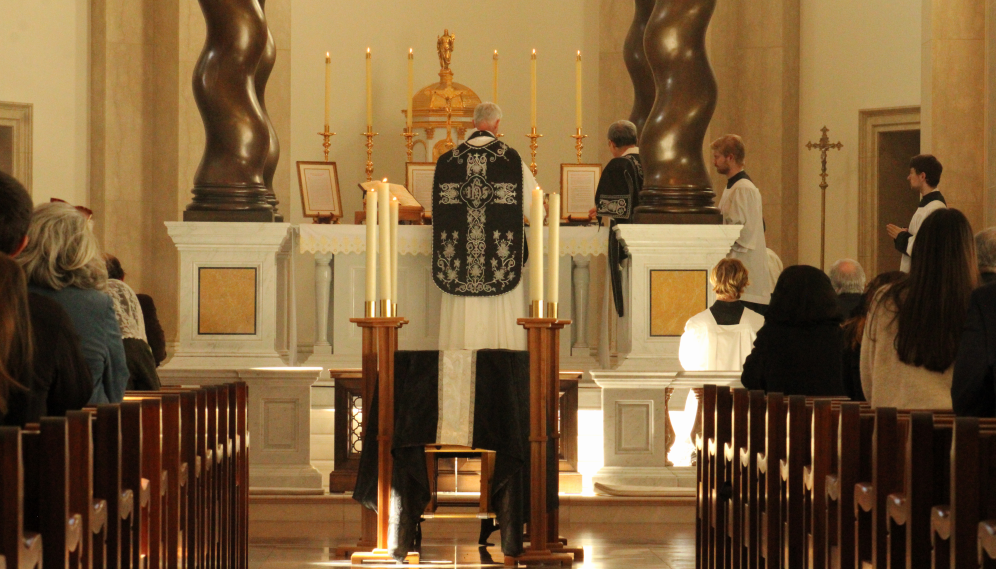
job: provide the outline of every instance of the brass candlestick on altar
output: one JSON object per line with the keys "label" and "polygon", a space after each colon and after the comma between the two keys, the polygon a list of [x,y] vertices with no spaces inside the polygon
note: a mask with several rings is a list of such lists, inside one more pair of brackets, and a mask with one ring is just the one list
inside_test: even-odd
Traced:
{"label": "brass candlestick on altar", "polygon": [[822,135],[818,143],[808,142],[805,147],[810,150],[817,149],[821,151],[821,183],[819,186],[821,190],[821,234],[820,267],[823,271],[825,264],[825,233],[826,211],[826,192],[828,185],[826,181],[827,177],[827,154],[829,150],[834,149],[840,150],[843,146],[841,142],[831,144],[828,135],[829,130],[825,125],[821,130]]}
{"label": "brass candlestick on altar", "polygon": [[582,133],[582,128],[578,126],[576,135],[571,135],[571,137],[576,139],[576,144],[575,146],[577,158],[577,163],[580,164],[582,163],[582,153],[584,145],[583,139],[589,136]]}
{"label": "brass candlestick on altar", "polygon": [[530,133],[530,134],[525,135],[532,140],[529,146],[531,153],[531,157],[530,170],[535,177],[537,174],[537,166],[535,160],[538,147],[538,138],[542,138],[543,134],[538,134],[535,126],[533,126]]}
{"label": "brass candlestick on altar", "polygon": [[372,181],[373,179],[374,165],[372,159],[373,145],[374,147],[373,138],[379,134],[374,132],[371,125],[368,125],[366,133],[361,134],[367,138],[366,146],[367,158],[365,170],[366,176],[366,181]]}
{"label": "brass candlestick on altar", "polygon": [[325,124],[323,132],[316,133],[324,138],[322,144],[324,152],[324,161],[328,162],[329,156],[330,140],[331,136],[335,136],[337,133],[330,132],[329,125]]}
{"label": "brass candlestick on altar", "polygon": [[401,135],[406,139],[405,142],[406,152],[407,158],[407,162],[412,162],[413,152],[413,147],[414,143],[413,138],[417,136],[411,127],[406,127],[404,131]]}

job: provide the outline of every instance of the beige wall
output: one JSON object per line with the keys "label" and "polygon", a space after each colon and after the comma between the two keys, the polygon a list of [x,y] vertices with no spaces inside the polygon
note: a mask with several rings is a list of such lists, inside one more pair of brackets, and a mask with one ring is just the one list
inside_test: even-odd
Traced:
{"label": "beige wall", "polygon": [[44,202],[55,196],[79,205],[88,203],[87,181],[88,157],[87,111],[88,99],[88,20],[89,0],[53,0],[45,2],[28,2],[5,0],[0,5],[0,101],[33,104],[33,194],[36,202]]}

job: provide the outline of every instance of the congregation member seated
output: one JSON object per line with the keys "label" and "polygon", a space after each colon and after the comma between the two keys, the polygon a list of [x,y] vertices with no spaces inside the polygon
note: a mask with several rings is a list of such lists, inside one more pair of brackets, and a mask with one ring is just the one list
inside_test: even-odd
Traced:
{"label": "congregation member seated", "polygon": [[106,291],[113,301],[117,321],[120,329],[130,376],[127,385],[127,390],[143,390],[148,391],[161,389],[160,381],[156,370],[157,364],[151,348],[147,340],[145,321],[138,297],[131,287],[123,282],[124,272],[117,258],[111,255],[105,255],[108,274],[107,287]]}
{"label": "congregation member seated", "polygon": [[95,236],[89,226],[88,217],[69,204],[63,203],[48,203],[37,207],[32,216],[27,237],[27,245],[18,259],[28,278],[30,291],[49,297],[59,303],[69,315],[91,373],[93,388],[89,403],[117,403],[123,399],[129,373],[120,331],[111,298],[105,293],[107,277],[106,267]]}
{"label": "congregation member seated", "polygon": [[758,331],[753,349],[744,363],[741,382],[746,388],[782,393],[786,395],[840,396],[845,394],[841,379],[841,354],[843,339],[836,296],[828,276],[813,266],[797,265],[785,268],[776,283],[765,318],[764,326]]}
{"label": "congregation member seated", "polygon": [[727,258],[722,260],[711,270],[710,281],[716,296],[716,302],[708,309],[694,316],[687,321],[679,346],[679,360],[685,371],[702,371],[719,370],[739,371],[743,369],[743,362],[751,351],[758,331],[764,324],[764,317],[744,306],[739,298],[749,283],[748,271],[740,260]]}
{"label": "congregation member seated", "polygon": [[847,319],[851,317],[854,310],[860,302],[865,291],[866,277],[863,269],[859,263],[852,259],[840,259],[833,264],[829,273],[830,280],[837,295],[838,308],[842,318]]}
{"label": "congregation member seated", "polygon": [[972,293],[970,306],[959,345],[954,367],[951,390],[953,410],[960,416],[985,417],[996,417],[996,358],[996,284],[988,284],[978,288]]}
{"label": "congregation member seated", "polygon": [[865,401],[864,395],[861,387],[860,366],[861,343],[870,304],[878,290],[885,286],[892,284],[906,277],[906,273],[897,270],[880,274],[867,284],[864,293],[848,319],[842,325],[844,336],[844,348],[842,354],[842,382],[847,395],[852,401]]}
{"label": "congregation member seated", "polygon": [[37,421],[44,411],[44,402],[32,396],[28,388],[33,382],[33,365],[31,325],[26,282],[18,264],[5,254],[0,253],[0,326],[0,425],[21,426],[28,422]]}
{"label": "congregation member seated", "polygon": [[980,285],[996,282],[996,227],[991,227],[981,231],[975,235],[975,241],[978,266],[980,274]]}
{"label": "congregation member seated", "polygon": [[951,392],[953,369],[972,293],[977,281],[978,273],[973,237],[969,223],[964,215],[956,209],[944,208],[933,212],[922,222],[913,246],[912,261],[908,277],[880,290],[874,297],[862,337],[860,362],[862,391],[873,407],[893,407],[911,409],[952,409]]}
{"label": "congregation member seated", "polygon": [[[42,406],[43,414],[49,416],[64,416],[67,410],[78,410],[87,404],[93,390],[93,386],[88,365],[81,352],[78,338],[68,314],[57,302],[39,294],[28,293],[28,306],[30,311],[34,358],[34,375],[30,384],[22,378],[21,384],[29,388],[35,403]],[[16,258],[27,244],[27,234],[34,206],[31,198],[26,189],[14,178],[0,171],[0,253]]]}

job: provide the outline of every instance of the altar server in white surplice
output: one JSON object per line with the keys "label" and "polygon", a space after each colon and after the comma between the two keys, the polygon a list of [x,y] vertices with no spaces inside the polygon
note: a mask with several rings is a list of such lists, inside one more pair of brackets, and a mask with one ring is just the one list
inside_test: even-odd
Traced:
{"label": "altar server in white surplice", "polygon": [[522,270],[527,256],[523,218],[531,205],[532,190],[538,186],[535,179],[516,151],[495,137],[503,114],[495,103],[481,103],[474,111],[475,132],[463,143],[439,157],[436,167],[433,192],[433,281],[442,291],[439,342],[439,350],[480,349],[527,349],[525,330],[515,322],[528,314]]}
{"label": "altar server in white surplice", "polygon": [[761,194],[744,170],[745,149],[742,139],[736,135],[725,135],[712,143],[714,165],[719,173],[728,178],[727,187],[718,205],[726,225],[743,225],[739,236],[734,243],[728,256],[742,261],[748,270],[751,282],[742,295],[742,300],[746,306],[763,315],[769,303],[773,284],[769,281],[767,248],[765,237]]}
{"label": "altar server in white surplice", "polygon": [[726,258],[720,261],[711,271],[710,278],[717,299],[713,306],[688,320],[679,344],[679,360],[685,371],[742,371],[744,362],[752,350],[757,331],[764,325],[764,317],[748,308],[739,300],[742,292],[749,284],[748,271],[739,260]]}

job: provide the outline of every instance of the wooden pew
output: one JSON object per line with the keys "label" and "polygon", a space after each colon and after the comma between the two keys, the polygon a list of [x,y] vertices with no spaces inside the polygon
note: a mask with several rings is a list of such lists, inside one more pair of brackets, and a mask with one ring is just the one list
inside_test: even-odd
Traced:
{"label": "wooden pew", "polygon": [[69,568],[71,554],[77,552],[80,545],[83,526],[82,515],[70,511],[69,472],[69,445],[67,420],[62,417],[44,417],[39,424],[32,424],[22,431],[22,452],[25,482],[25,529],[43,535],[43,565],[48,568]]}
{"label": "wooden pew", "polygon": [[810,569],[827,569],[827,548],[829,537],[826,514],[827,503],[826,488],[826,478],[836,467],[835,447],[839,412],[841,402],[827,399],[814,401],[810,431],[812,438],[812,455],[810,464],[803,469],[803,488],[804,496],[803,513],[806,525],[805,566]]}
{"label": "wooden pew", "polygon": [[740,459],[740,451],[749,447],[751,392],[743,388],[735,388],[732,393],[731,439],[723,448],[725,463],[727,470],[726,477],[730,484],[731,494],[725,504],[726,509],[725,514],[729,544],[728,565],[733,569],[740,569],[747,566],[746,557],[746,534],[744,510],[746,503],[744,489],[744,480],[747,470],[743,466]]}
{"label": "wooden pew", "polygon": [[144,567],[142,556],[142,545],[148,541],[148,522],[151,506],[151,481],[143,476],[142,402],[138,401],[126,401],[119,404],[121,424],[121,484],[123,489],[131,492],[134,500],[129,531],[122,531],[123,538],[121,542],[121,566],[137,569]]}
{"label": "wooden pew", "polygon": [[74,568],[83,569],[106,567],[105,549],[108,519],[107,501],[94,495],[93,474],[94,470],[93,427],[94,418],[91,412],[74,410],[67,412],[66,417],[69,428],[69,437],[71,452],[69,456],[70,488],[70,510],[81,514],[83,529],[81,537],[81,548],[71,556],[71,563]]}
{"label": "wooden pew", "polygon": [[781,567],[781,527],[780,472],[779,465],[785,454],[786,409],[784,397],[779,393],[768,393],[765,420],[765,451],[757,457],[759,506],[753,514],[757,516],[760,530],[758,567],[777,569]]}
{"label": "wooden pew", "polygon": [[784,567],[803,567],[806,554],[806,538],[808,530],[804,514],[804,470],[811,462],[812,447],[810,434],[812,418],[813,401],[803,396],[793,395],[788,398],[787,418],[785,424],[785,456],[779,462],[780,505],[781,519],[781,549]]}
{"label": "wooden pew", "polygon": [[708,568],[712,566],[712,551],[709,546],[711,499],[712,494],[710,486],[712,480],[708,454],[707,443],[714,435],[716,395],[717,387],[713,385],[705,385],[700,398],[701,432],[695,437],[697,482],[696,537],[696,567]]}
{"label": "wooden pew", "polygon": [[236,382],[234,386],[236,401],[235,410],[236,456],[237,460],[236,477],[236,489],[237,493],[236,514],[237,531],[235,543],[236,551],[236,561],[235,566],[239,569],[248,569],[248,529],[249,479],[249,458],[248,405],[248,384],[244,382]]}
{"label": "wooden pew", "polygon": [[720,387],[716,389],[713,425],[713,436],[706,441],[710,479],[708,495],[709,505],[709,532],[708,537],[712,567],[720,568],[729,566],[730,547],[726,504],[732,496],[731,475],[726,458],[725,448],[732,440],[732,416],[733,396],[730,388]]}
{"label": "wooden pew", "polygon": [[[95,421],[93,427],[93,452],[94,456],[93,469],[94,493],[96,498],[105,500],[107,507],[106,542],[94,540],[94,568],[99,569],[106,567],[112,569],[130,566],[130,549],[131,531],[135,508],[135,497],[132,490],[123,486],[122,455],[121,413],[119,405],[103,404],[94,408],[86,408],[95,414]],[[101,558],[105,560],[105,566],[97,566],[96,562]]]}
{"label": "wooden pew", "polygon": [[0,552],[11,569],[41,569],[43,561],[43,545],[42,536],[36,533],[24,531],[24,489],[21,436],[20,428],[15,427],[0,427]]}
{"label": "wooden pew", "polygon": [[874,424],[872,441],[870,477],[856,484],[854,494],[855,530],[860,538],[855,553],[855,567],[869,566],[885,567],[887,563],[886,512],[886,496],[902,489],[902,470],[898,467],[904,463],[905,448],[899,442],[905,438],[909,419],[908,413],[901,416],[896,408],[879,407],[874,410]]}
{"label": "wooden pew", "polygon": [[855,484],[861,479],[865,479],[870,465],[872,432],[874,424],[874,415],[859,403],[845,403],[841,405],[839,415],[835,471],[826,477],[826,494],[827,498],[826,525],[828,531],[827,566],[843,569],[854,569],[855,527],[853,511],[853,500]]}

